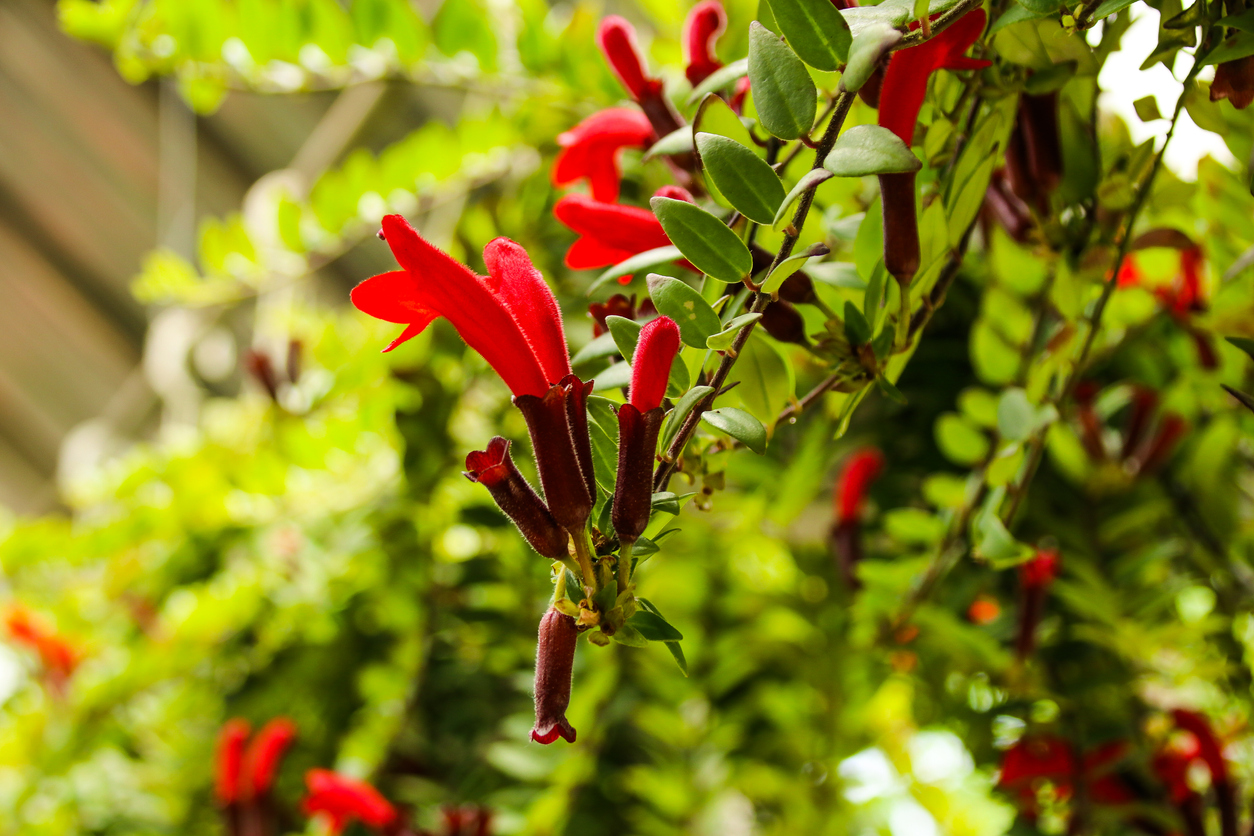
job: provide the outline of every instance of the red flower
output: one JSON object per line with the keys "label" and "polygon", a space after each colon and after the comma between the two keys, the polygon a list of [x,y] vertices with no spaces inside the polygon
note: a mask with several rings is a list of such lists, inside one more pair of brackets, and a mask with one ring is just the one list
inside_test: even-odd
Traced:
{"label": "red flower", "polygon": [[661,81],[648,76],[636,39],[634,27],[621,16],[611,15],[602,20],[597,33],[597,42],[611,68],[629,94],[637,101],[657,96],[661,93],[663,86]]}
{"label": "red flower", "polygon": [[240,799],[241,779],[245,746],[251,731],[249,723],[241,718],[234,718],[225,723],[219,735],[216,757],[215,794],[220,804],[224,806],[233,804]]}
{"label": "red flower", "polygon": [[1024,738],[1005,752],[998,786],[1016,795],[1031,811],[1035,798],[1035,784],[1042,780],[1054,783],[1061,798],[1073,796],[1076,779],[1082,780],[1091,799],[1099,803],[1113,805],[1129,803],[1135,796],[1117,775],[1104,774],[1127,753],[1127,744],[1117,741],[1100,746],[1078,761],[1073,748],[1069,742],[1057,737]]}
{"label": "red flower", "polygon": [[688,81],[695,87],[723,65],[716,57],[713,47],[714,43],[727,27],[727,18],[725,10],[719,0],[704,0],[692,9],[686,19],[683,30],[683,40],[687,50],[688,62],[685,72]]}
{"label": "red flower", "polygon": [[558,302],[520,245],[501,237],[485,246],[484,257],[490,276],[481,278],[421,237],[399,214],[383,218],[383,233],[403,269],[375,276],[359,284],[352,292],[352,303],[363,312],[383,320],[408,325],[402,334],[384,350],[390,350],[420,333],[437,315],[446,317],[470,346],[481,354],[516,395],[528,394],[543,395],[551,385],[571,373]]}
{"label": "red flower", "polygon": [[26,646],[37,653],[46,672],[56,684],[62,684],[74,671],[81,659],[79,651],[69,642],[35,619],[33,613],[21,603],[11,605],[6,615],[6,625],[10,638],[15,642]]}
{"label": "red flower", "polygon": [[1209,722],[1202,714],[1184,709],[1175,709],[1172,714],[1177,726],[1193,735],[1197,743],[1197,758],[1207,765],[1213,782],[1228,782],[1229,776],[1227,762],[1223,755],[1222,747]]}
{"label": "red flower", "polygon": [[570,130],[559,135],[558,143],[563,149],[558,155],[552,171],[552,182],[558,186],[567,185],[581,179],[589,180],[593,200],[612,203],[618,200],[620,175],[617,160],[619,151],[626,147],[647,147],[653,138],[653,130],[646,116],[637,111],[624,108],[610,108],[592,115]]}
{"label": "red flower", "polygon": [[870,448],[855,452],[848,459],[838,481],[835,494],[837,519],[838,523],[844,523],[856,520],[870,485],[878,476],[884,464],[883,456],[878,450]]}
{"label": "red flower", "polygon": [[470,452],[467,456],[465,477],[487,487],[499,507],[516,524],[526,540],[540,555],[553,559],[565,558],[568,554],[567,548],[568,536],[513,463],[509,453],[510,441],[498,436],[490,441],[487,450]]}
{"label": "red flower", "polygon": [[244,755],[242,773],[244,781],[240,788],[242,794],[256,798],[267,795],[272,787],[282,758],[297,735],[297,730],[293,721],[283,716],[271,720],[260,730]]}
{"label": "red flower", "polygon": [[542,619],[539,628],[535,674],[535,706],[536,720],[530,739],[542,744],[550,744],[560,736],[571,743],[575,742],[577,732],[566,719],[565,712],[570,700],[573,664],[578,634],[575,619],[551,608]]}
{"label": "red flower", "polygon": [[339,834],[354,819],[381,831],[394,823],[398,816],[396,809],[371,786],[324,769],[311,769],[306,774],[306,782],[309,793],[303,805],[306,814],[312,816],[321,814],[327,816],[332,834]]}
{"label": "red flower", "polygon": [[1036,589],[1045,587],[1052,583],[1058,573],[1060,562],[1058,553],[1054,550],[1040,549],[1032,559],[1023,564],[1020,571],[1022,582],[1025,587]]}
{"label": "red flower", "polygon": [[[611,266],[641,252],[672,245],[660,223],[650,210],[617,204],[602,203],[582,195],[567,195],[558,201],[553,210],[557,219],[581,236],[569,249],[565,258],[565,265],[574,270],[595,269]],[[691,195],[677,187],[663,187],[656,195],[692,201]],[[632,277],[622,277],[619,282],[626,284]]]}
{"label": "red flower", "polygon": [[632,361],[632,374],[629,392],[629,403],[642,413],[647,412],[659,406],[665,394],[671,366],[680,348],[680,333],[677,324],[669,317],[659,316],[642,327]]}
{"label": "red flower", "polygon": [[962,55],[983,33],[986,18],[983,9],[977,9],[965,15],[938,35],[916,46],[893,53],[886,69],[880,95],[882,104],[879,113],[879,125],[892,131],[909,146],[912,142],[915,124],[924,99],[930,74],[941,69],[961,70],[982,69],[991,65],[989,61],[970,58]]}
{"label": "red flower", "polygon": [[1139,269],[1133,256],[1129,253],[1125,258],[1120,268],[1116,282],[1119,289],[1135,286],[1139,286],[1143,280],[1143,276]]}

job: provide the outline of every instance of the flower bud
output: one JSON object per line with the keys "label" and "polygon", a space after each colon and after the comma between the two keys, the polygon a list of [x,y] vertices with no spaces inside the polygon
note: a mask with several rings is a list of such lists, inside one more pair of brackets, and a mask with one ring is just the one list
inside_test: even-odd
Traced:
{"label": "flower bud", "polygon": [[282,757],[297,735],[296,725],[289,719],[280,717],[270,721],[260,730],[244,756],[244,774],[248,776],[246,785],[240,789],[254,798],[266,796],[272,788]]}
{"label": "flower bud", "polygon": [[219,735],[216,753],[215,795],[220,805],[225,807],[236,803],[240,797],[242,766],[245,746],[250,733],[250,724],[242,718],[235,718],[228,721],[223,727]]}
{"label": "flower bud", "polygon": [[568,535],[558,524],[549,510],[518,471],[509,454],[510,441],[498,436],[491,440],[486,451],[473,451],[467,455],[465,476],[471,481],[480,483],[487,487],[499,507],[513,521],[530,545],[543,556],[552,559],[560,559],[567,556]]}
{"label": "flower bud", "polygon": [[835,494],[836,516],[839,523],[857,520],[870,485],[878,476],[884,465],[883,455],[873,447],[856,452],[850,456],[839,478]]}
{"label": "flower bud", "polygon": [[647,527],[651,511],[652,495],[652,477],[658,436],[664,413],[660,406],[643,413],[629,402],[618,409],[619,434],[618,467],[611,517],[612,523],[621,543],[634,543]]}
{"label": "flower bud", "polygon": [[805,325],[804,320],[798,311],[789,303],[781,299],[768,304],[762,314],[761,325],[771,337],[781,342],[808,345],[808,340],[805,333]]}
{"label": "flower bud", "polygon": [[908,287],[920,264],[920,248],[916,212],[915,183],[915,172],[886,174],[879,176],[881,191],[883,219],[883,239],[886,270],[899,284],[903,290]]}
{"label": "flower bud", "polygon": [[661,405],[665,394],[672,364],[680,348],[680,333],[677,324],[670,317],[660,316],[642,327],[632,361],[632,373],[629,396],[630,403],[643,414]]}
{"label": "flower bud", "polygon": [[637,102],[660,94],[662,90],[662,81],[648,77],[636,39],[634,27],[621,16],[611,15],[602,20],[597,33],[597,42],[610,67],[628,93]]}
{"label": "flower bud", "polygon": [[541,483],[549,510],[555,520],[569,532],[581,532],[592,509],[595,492],[592,469],[591,446],[587,428],[586,399],[592,388],[592,382],[584,384],[575,375],[568,375],[548,390],[543,397],[519,394],[513,401],[523,413],[528,425]]}
{"label": "flower bud", "polygon": [[535,674],[535,707],[536,721],[531,734],[531,739],[542,744],[552,743],[560,736],[571,743],[575,742],[577,732],[566,719],[565,712],[570,700],[573,667],[578,631],[573,618],[551,608],[540,621]]}
{"label": "flower bud", "polygon": [[690,11],[683,28],[683,37],[687,52],[688,62],[685,72],[687,79],[694,87],[698,85],[714,72],[723,66],[714,53],[713,44],[725,30],[727,25],[727,15],[719,0],[703,0]]}

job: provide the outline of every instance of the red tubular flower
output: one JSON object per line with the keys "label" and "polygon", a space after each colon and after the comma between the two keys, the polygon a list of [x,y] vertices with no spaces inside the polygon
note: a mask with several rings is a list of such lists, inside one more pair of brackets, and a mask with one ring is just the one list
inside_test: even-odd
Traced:
{"label": "red tubular flower", "polygon": [[403,333],[384,350],[390,350],[418,334],[439,315],[447,318],[470,346],[480,353],[498,373],[514,394],[543,394],[550,385],[569,373],[569,357],[563,334],[560,313],[552,293],[519,245],[501,237],[489,243],[483,252],[490,276],[483,279],[422,238],[399,214],[383,218],[383,233],[403,269],[375,276],[359,284],[352,293],[353,304],[367,314],[386,321],[407,324]]}
{"label": "red tubular flower", "polygon": [[306,774],[306,782],[309,793],[302,806],[308,816],[326,815],[332,834],[340,834],[351,821],[358,820],[380,832],[392,826],[398,820],[398,814],[394,806],[368,784],[350,779],[332,771],[324,769],[311,769]]}
{"label": "red tubular flower", "polygon": [[[672,245],[660,223],[650,210],[624,205],[603,203],[582,195],[568,195],[557,201],[553,211],[558,220],[581,236],[569,249],[565,258],[565,265],[574,270],[597,269],[613,265],[641,252]],[[664,187],[666,191],[660,190],[657,195],[692,201],[691,195],[676,187]],[[619,280],[623,283],[630,282],[631,276]],[[680,262],[683,266],[690,267],[687,262]]]}
{"label": "red tubular flower", "polygon": [[1020,659],[1027,659],[1034,651],[1036,630],[1043,615],[1048,588],[1056,578],[1060,563],[1057,551],[1042,549],[1031,559],[1020,566],[1021,593],[1021,603],[1019,617],[1019,630],[1016,645],[1016,653]]}
{"label": "red tubular flower", "polygon": [[541,396],[528,394],[516,396],[513,402],[523,413],[528,425],[545,500],[554,519],[574,536],[580,536],[596,496],[586,409],[587,398],[593,387],[593,382],[584,383],[571,373]]}
{"label": "red tubular flower", "polygon": [[644,59],[640,52],[634,27],[621,16],[611,15],[602,20],[597,33],[597,42],[609,65],[625,89],[637,102],[661,94],[663,87],[661,80],[648,77]]}
{"label": "red tubular flower", "polygon": [[251,731],[249,723],[241,718],[234,718],[225,723],[219,735],[216,753],[215,782],[215,795],[220,805],[228,807],[241,799],[244,754],[246,743]]}
{"label": "red tubular flower", "polygon": [[647,147],[655,136],[647,117],[637,111],[624,108],[610,108],[592,115],[570,130],[559,135],[557,141],[563,150],[558,154],[552,172],[552,183],[558,186],[566,185],[581,179],[588,179],[593,199],[601,202],[614,203],[618,200],[620,175],[617,159],[621,149],[629,147]]}
{"label": "red tubular flower", "polygon": [[883,455],[873,447],[855,452],[849,457],[838,481],[835,493],[836,516],[839,523],[844,523],[856,520],[858,516],[870,485],[879,476],[884,464]]}
{"label": "red tubular flower", "polygon": [[695,87],[724,65],[716,58],[713,47],[714,43],[725,30],[727,25],[727,16],[720,0],[705,0],[692,8],[686,19],[683,29],[683,40],[686,47],[688,62],[685,72],[688,81]]}
{"label": "red tubular flower", "polygon": [[680,336],[677,324],[671,318],[662,316],[652,320],[642,328],[632,360],[632,377],[628,402],[618,409],[619,437],[618,468],[611,516],[614,529],[622,544],[634,543],[647,527],[651,510],[652,476],[658,434],[663,416],[661,406],[672,364],[680,348]]}
{"label": "red tubular flower", "polygon": [[1184,709],[1175,709],[1172,714],[1177,726],[1193,735],[1197,743],[1197,758],[1205,763],[1210,773],[1220,816],[1222,836],[1237,836],[1238,830],[1237,803],[1235,787],[1230,778],[1227,762],[1223,754],[1222,746],[1206,718],[1199,713]]}
{"label": "red tubular flower", "polygon": [[671,366],[680,348],[680,333],[677,325],[670,317],[660,316],[642,327],[632,361],[632,374],[628,401],[640,412],[647,412],[659,406],[665,394]]}
{"label": "red tubular flower", "polygon": [[495,502],[515,524],[531,546],[543,556],[552,559],[560,559],[567,555],[568,534],[558,524],[546,506],[514,465],[509,453],[510,442],[500,436],[492,438],[486,451],[475,451],[467,454],[465,475],[470,481],[483,484],[491,493]]}
{"label": "red tubular flower", "polygon": [[1077,779],[1083,781],[1089,796],[1095,802],[1114,805],[1127,804],[1136,797],[1119,777],[1108,773],[1111,767],[1126,754],[1128,748],[1125,742],[1117,741],[1100,746],[1080,759],[1069,742],[1057,737],[1032,737],[1021,740],[1004,753],[998,787],[1016,796],[1031,816],[1035,814],[1035,784],[1041,780],[1054,783],[1059,797],[1068,798],[1073,795]]}
{"label": "red tubular flower", "polygon": [[542,744],[550,744],[560,736],[571,743],[575,742],[577,732],[566,719],[565,712],[570,700],[573,664],[578,634],[575,619],[551,608],[540,621],[535,676],[535,708],[536,720],[530,739]]}
{"label": "red tubular flower", "polygon": [[[961,18],[941,33],[917,46],[893,53],[885,71],[880,93],[879,125],[893,131],[908,147],[912,144],[914,130],[931,73],[941,69],[964,70],[986,68],[991,62],[968,58],[962,54],[982,35],[986,16],[982,9],[976,9]],[[880,175],[883,217],[885,268],[904,289],[919,267],[919,243],[915,203],[915,173]]]}
{"label": "red tubular flower", "polygon": [[62,685],[73,673],[81,659],[79,651],[69,642],[35,619],[34,614],[22,604],[14,603],[8,610],[5,617],[6,628],[12,641],[27,647],[36,652],[45,671],[54,685]]}
{"label": "red tubular flower", "polygon": [[243,775],[247,777],[240,788],[241,793],[257,799],[268,795],[273,786],[282,757],[296,737],[297,731],[294,722],[287,718],[282,717],[271,720],[260,730],[243,757]]}

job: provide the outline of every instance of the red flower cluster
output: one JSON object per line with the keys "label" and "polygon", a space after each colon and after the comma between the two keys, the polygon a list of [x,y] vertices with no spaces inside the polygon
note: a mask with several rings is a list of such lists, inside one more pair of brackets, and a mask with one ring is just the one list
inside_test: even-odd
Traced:
{"label": "red flower cluster", "polygon": [[552,173],[552,183],[557,186],[567,185],[582,179],[589,180],[593,201],[612,204],[618,200],[620,175],[618,157],[621,149],[631,147],[647,147],[654,138],[653,130],[647,118],[639,112],[625,108],[610,108],[592,115],[570,130],[559,135],[558,143],[563,149],[557,156]]}
{"label": "red flower cluster", "polygon": [[81,653],[71,643],[46,626],[23,604],[15,603],[9,607],[5,617],[5,624],[11,640],[36,652],[50,684],[57,688],[63,687],[81,660]]}
{"label": "red flower cluster", "polygon": [[1116,805],[1130,803],[1135,797],[1123,780],[1112,772],[1114,767],[1128,752],[1128,744],[1118,741],[1102,745],[1080,758],[1070,743],[1061,737],[1026,737],[1005,752],[1000,769],[999,787],[1017,798],[1029,817],[1036,816],[1036,791],[1042,782],[1053,784],[1059,797],[1067,799],[1075,794],[1077,784],[1083,785],[1087,799],[1099,804]]}
{"label": "red flower cluster", "polygon": [[390,834],[400,818],[396,808],[370,785],[325,769],[312,769],[306,773],[306,783],[309,793],[302,806],[308,816],[326,816],[331,833],[340,834],[350,822],[356,820],[380,833]]}

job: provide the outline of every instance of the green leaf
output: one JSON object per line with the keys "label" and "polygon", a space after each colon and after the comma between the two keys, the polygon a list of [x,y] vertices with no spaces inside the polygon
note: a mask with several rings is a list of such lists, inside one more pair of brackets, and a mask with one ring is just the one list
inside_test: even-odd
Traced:
{"label": "green leaf", "polygon": [[680,495],[670,491],[660,491],[652,494],[651,501],[651,511],[679,515],[683,500],[695,495],[695,491]]}
{"label": "green leaf", "polygon": [[667,415],[666,422],[661,432],[660,447],[663,451],[669,449],[683,422],[695,407],[699,403],[715,390],[709,386],[704,385],[694,387],[683,394],[674,407]]}
{"label": "green leaf", "polygon": [[738,235],[712,214],[689,202],[665,197],[653,197],[649,203],[668,237],[680,250],[688,261],[708,275],[728,283],[738,282],[750,274],[752,267],[752,256]]}
{"label": "green leaf", "polygon": [[1018,3],[1034,15],[1039,16],[1048,15],[1057,12],[1061,5],[1061,0],[1017,0]]}
{"label": "green leaf", "polygon": [[594,376],[594,392],[601,392],[629,387],[631,377],[631,368],[628,362],[618,362],[610,365],[600,373]]}
{"label": "green leaf", "polygon": [[747,147],[731,139],[702,131],[696,135],[696,143],[701,161],[707,175],[727,201],[744,216],[759,223],[768,224],[773,222],[776,210],[785,198],[785,189],[777,174],[768,164]]}
{"label": "green leaf", "polygon": [[726,100],[715,94],[707,94],[700,104],[693,118],[693,132],[710,133],[733,140],[747,147],[754,144],[752,136],[744,118],[731,109]]}
{"label": "green leaf", "polygon": [[629,275],[681,259],[683,255],[677,246],[665,246],[641,252],[607,269],[592,283],[587,292],[589,296],[606,283],[625,275]]}
{"label": "green leaf", "polygon": [[684,125],[653,143],[643,154],[643,159],[647,160],[660,156],[666,156],[674,154],[693,153],[694,149],[692,125]]}
{"label": "green leaf", "polygon": [[1225,384],[1221,384],[1222,388],[1235,398],[1249,410],[1254,411],[1254,396],[1241,392]]}
{"label": "green leaf", "polygon": [[691,384],[690,373],[687,364],[681,354],[677,354],[672,362],[668,378],[667,388],[665,394],[667,398],[676,398],[685,393]]}
{"label": "green leaf", "polygon": [[1227,342],[1240,349],[1254,360],[1254,339],[1233,336],[1225,338]]}
{"label": "green leaf", "polygon": [[775,294],[786,280],[804,266],[809,259],[827,254],[830,250],[825,244],[819,244],[813,246],[804,252],[790,256],[776,266],[765,278],[761,286],[761,292]]}
{"label": "green leaf", "polygon": [[1201,62],[1202,66],[1214,65],[1242,59],[1254,54],[1254,33],[1239,31],[1237,33],[1226,39],[1204,56]]}
{"label": "green leaf", "polygon": [[816,69],[829,72],[834,71],[845,62],[850,48],[851,36],[848,25],[839,11],[829,0],[772,0],[771,7],[777,23],[792,48],[803,61]]}
{"label": "green leaf", "polygon": [[1142,122],[1155,121],[1163,118],[1158,106],[1156,98],[1152,95],[1147,95],[1133,102],[1134,109],[1138,117]]}
{"label": "green leaf", "polygon": [[956,464],[968,466],[976,464],[988,454],[989,442],[985,434],[958,413],[944,413],[938,419],[935,426],[935,434],[937,445],[944,456]]}
{"label": "green leaf", "polygon": [[812,169],[805,174],[800,179],[788,193],[779,207],[771,223],[772,227],[777,230],[781,228],[789,210],[805,191],[822,183],[834,176],[831,172],[821,169]]}
{"label": "green leaf", "polygon": [[696,348],[705,348],[705,340],[722,330],[722,324],[717,314],[699,292],[680,280],[652,273],[648,278],[649,295],[658,311],[674,320],[679,327],[683,343]]}
{"label": "green leaf", "polygon": [[837,176],[848,177],[857,177],[874,174],[905,173],[918,171],[923,165],[905,143],[890,130],[874,125],[863,125],[849,129],[838,138],[832,150],[824,160],[823,167]]}
{"label": "green leaf", "polygon": [[726,65],[713,73],[701,82],[689,95],[688,105],[698,101],[708,94],[722,89],[748,74],[748,58],[743,58]]}
{"label": "green leaf", "polygon": [[840,89],[850,92],[857,92],[873,74],[883,58],[903,38],[903,33],[894,27],[880,21],[869,26],[853,38],[849,51],[848,62],[840,81]]}
{"label": "green leaf", "polygon": [[606,332],[595,338],[583,346],[571,359],[572,366],[576,367],[591,360],[614,355],[619,352],[612,333]]}
{"label": "green leaf", "polygon": [[626,622],[632,626],[649,641],[681,641],[683,637],[681,633],[655,612],[642,608],[632,615]]}
{"label": "green leaf", "polygon": [[767,441],[766,429],[760,421],[748,412],[734,407],[724,407],[704,412],[701,416],[701,420],[744,444],[752,451],[760,455],[764,454]]}
{"label": "green leaf", "polygon": [[1016,540],[1010,533],[995,512],[998,503],[990,502],[975,521],[975,535],[973,539],[973,553],[976,558],[988,561],[996,569],[1010,568],[1031,558],[1034,553],[1030,547]]}
{"label": "green leaf", "polygon": [[1224,26],[1236,29],[1240,31],[1254,33],[1254,8],[1250,8],[1236,15],[1229,15],[1222,18],[1215,24],[1218,26]]}
{"label": "green leaf", "polygon": [[844,312],[844,327],[846,338],[851,345],[856,347],[864,345],[870,342],[872,338],[870,326],[863,314],[852,301],[846,301]]}
{"label": "green leaf", "polygon": [[606,316],[606,324],[620,355],[629,361],[633,358],[642,325],[633,320],[618,316]]}
{"label": "green leaf", "polygon": [[817,93],[813,82],[805,66],[792,50],[757,21],[750,23],[749,70],[754,104],[763,127],[774,136],[789,141],[810,133],[817,111]]}
{"label": "green leaf", "polygon": [[1036,427],[1036,408],[1028,399],[1026,393],[1023,389],[1015,387],[1004,391],[998,403],[997,412],[997,423],[998,431],[1002,438],[1011,441],[1026,441]]}
{"label": "green leaf", "polygon": [[997,19],[989,29],[985,36],[986,39],[991,39],[993,35],[1007,26],[1027,20],[1038,19],[1045,16],[1033,13],[1023,6],[1016,3],[1012,5],[1002,14]]}
{"label": "green leaf", "polygon": [[611,637],[617,643],[633,647],[648,647],[648,641],[638,629],[631,623],[629,618],[629,623],[625,623],[615,631]]}
{"label": "green leaf", "polygon": [[889,399],[903,405],[908,403],[907,399],[902,392],[883,375],[876,377],[876,385]]}
{"label": "green leaf", "polygon": [[1130,7],[1136,0],[1106,0],[1098,6],[1094,12],[1092,19],[1095,22]]}
{"label": "green leaf", "polygon": [[688,677],[688,666],[681,645],[675,641],[669,641],[664,644],[675,660],[684,676]]}
{"label": "green leaf", "polygon": [[722,331],[707,338],[706,347],[718,351],[724,351],[731,347],[736,335],[742,327],[761,318],[762,314],[758,313],[747,313],[736,317],[730,321]]}
{"label": "green leaf", "polygon": [[1027,93],[1034,95],[1039,95],[1059,90],[1075,76],[1078,66],[1078,61],[1066,61],[1054,65],[1048,69],[1036,71],[1025,82],[1024,88]]}

